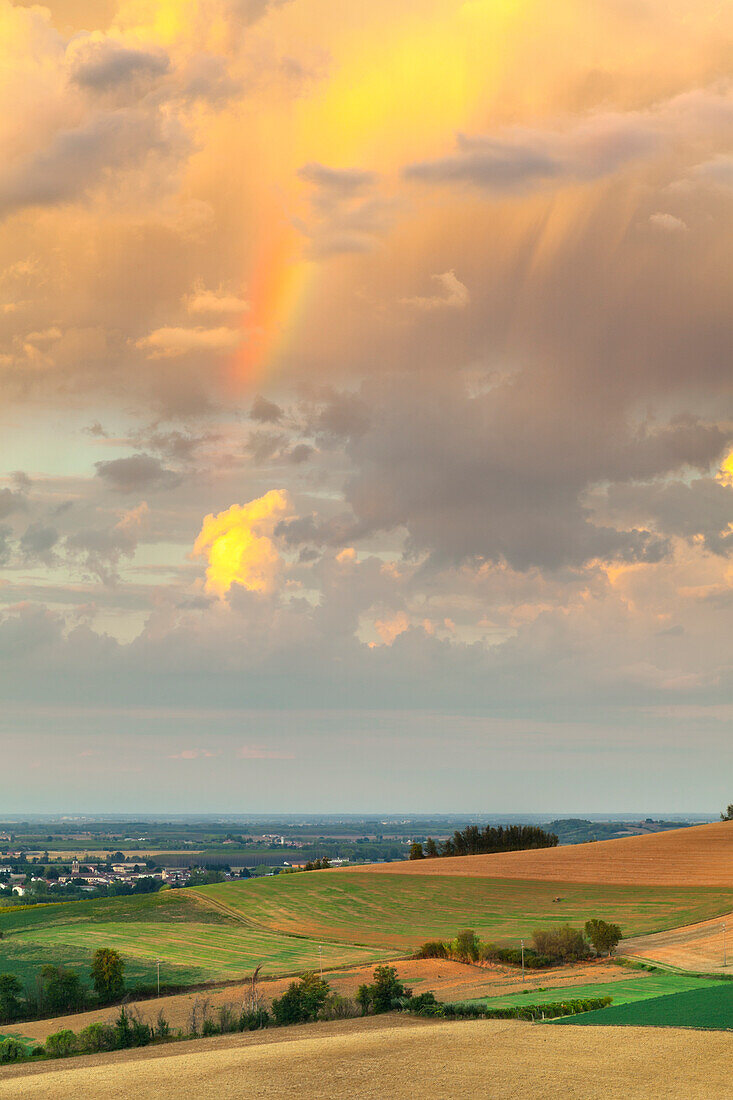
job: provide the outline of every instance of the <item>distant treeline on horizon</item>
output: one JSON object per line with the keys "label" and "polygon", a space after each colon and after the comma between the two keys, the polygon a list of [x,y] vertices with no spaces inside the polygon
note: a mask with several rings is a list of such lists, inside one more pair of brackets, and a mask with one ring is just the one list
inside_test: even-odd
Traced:
{"label": "distant treeline on horizon", "polygon": [[488,854],[511,851],[554,847],[558,845],[558,836],[534,825],[517,825],[492,827],[488,824],[483,830],[473,824],[460,831],[455,831],[452,837],[438,845],[429,836],[423,851],[422,844],[414,844],[410,855],[411,859]]}

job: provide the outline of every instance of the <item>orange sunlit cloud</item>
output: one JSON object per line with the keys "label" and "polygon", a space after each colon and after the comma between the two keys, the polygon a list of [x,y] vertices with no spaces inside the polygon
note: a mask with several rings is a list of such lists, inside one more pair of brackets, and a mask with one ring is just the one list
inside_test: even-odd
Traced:
{"label": "orange sunlit cloud", "polygon": [[276,524],[291,510],[288,493],[280,490],[270,490],[263,496],[243,505],[236,504],[215,516],[211,514],[206,516],[192,551],[192,557],[206,557],[207,563],[205,590],[223,599],[233,585],[237,584],[251,591],[265,594],[273,592],[281,564],[281,559],[272,538]]}

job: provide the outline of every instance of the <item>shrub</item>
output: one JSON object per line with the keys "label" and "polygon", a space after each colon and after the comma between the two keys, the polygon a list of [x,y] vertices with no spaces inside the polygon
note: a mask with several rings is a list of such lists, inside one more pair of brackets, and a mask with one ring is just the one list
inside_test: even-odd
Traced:
{"label": "shrub", "polygon": [[326,981],[313,973],[305,973],[298,982],[292,982],[286,993],[280,998],[273,1000],[272,1009],[277,1025],[307,1022],[316,1019],[330,992],[330,987]]}
{"label": "shrub", "polygon": [[18,1061],[27,1057],[28,1053],[27,1049],[22,1042],[12,1037],[9,1037],[0,1042],[0,1064],[5,1064]]}
{"label": "shrub", "polygon": [[218,1008],[217,1014],[218,1018],[218,1029],[221,1034],[231,1033],[238,1030],[238,1017],[235,1013],[233,1006],[229,1005],[223,1005]]}
{"label": "shrub", "polygon": [[544,955],[565,962],[586,958],[589,953],[588,944],[582,931],[565,924],[548,929],[535,931],[532,938],[535,952],[540,955]]}
{"label": "shrub", "polygon": [[238,1023],[238,1027],[240,1031],[253,1031],[270,1026],[271,1022],[271,1018],[268,1012],[265,1008],[258,1008],[248,1012],[243,1012],[240,1016]]}
{"label": "shrub", "polygon": [[318,1018],[325,1021],[332,1020],[353,1018],[359,1015],[359,1009],[356,1002],[353,999],[334,993],[328,996],[319,1013]]}
{"label": "shrub", "polygon": [[117,1041],[116,1031],[113,1026],[101,1023],[92,1023],[85,1028],[78,1034],[78,1049],[84,1053],[94,1053],[116,1049]]}
{"label": "shrub", "polygon": [[216,1022],[208,1016],[203,1022],[201,1033],[203,1037],[209,1037],[220,1033],[220,1030]]}
{"label": "shrub", "polygon": [[[499,962],[511,965],[522,966],[522,952],[520,948],[500,948],[492,944],[483,944],[481,951],[481,958],[486,961]],[[524,964],[526,969],[540,969],[556,965],[556,960],[544,955],[538,955],[532,948],[524,948]]]}
{"label": "shrub", "polygon": [[607,996],[603,997],[534,1004],[493,1009],[483,1004],[440,1003],[427,999],[430,995],[424,994],[417,998],[412,998],[405,1006],[406,1011],[423,1016],[434,1016],[461,1019],[518,1019],[527,1020],[550,1019],[573,1015],[605,1007],[611,1003],[612,998]]}
{"label": "shrub", "polygon": [[45,1042],[45,1052],[48,1057],[55,1058],[61,1058],[68,1057],[76,1052],[77,1048],[77,1038],[74,1032],[68,1029],[65,1029],[48,1036]]}
{"label": "shrub", "polygon": [[0,1023],[7,1023],[17,1018],[21,1013],[22,1008],[20,998],[22,987],[18,978],[11,974],[5,973],[0,975]]}
{"label": "shrub", "polygon": [[424,942],[415,954],[415,959],[442,958],[447,958],[450,956],[445,942],[438,940]]}
{"label": "shrub", "polygon": [[161,1009],[158,1014],[154,1030],[155,1037],[158,1039],[167,1039],[170,1034],[170,1026]]}
{"label": "shrub", "polygon": [[397,978],[397,973],[394,967],[384,965],[376,967],[373,974],[374,982],[370,985],[365,984],[359,987],[356,998],[364,1016],[370,1012],[377,1014],[384,1013],[397,1006],[400,999],[411,998],[412,994]]}

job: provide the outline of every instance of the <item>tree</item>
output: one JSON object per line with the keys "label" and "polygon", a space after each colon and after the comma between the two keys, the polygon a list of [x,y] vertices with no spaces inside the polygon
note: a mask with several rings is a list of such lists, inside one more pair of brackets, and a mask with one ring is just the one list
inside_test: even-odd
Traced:
{"label": "tree", "polygon": [[622,932],[618,925],[594,918],[587,921],[585,925],[585,934],[597,952],[608,951],[609,958],[622,937]]}
{"label": "tree", "polygon": [[47,1011],[54,1015],[73,1011],[83,1006],[85,997],[79,974],[73,970],[50,964],[46,964],[41,968],[39,978],[39,1002],[43,1011]]}
{"label": "tree", "polygon": [[437,846],[435,841],[432,837],[428,837],[424,849],[425,858],[435,858],[439,855]]}
{"label": "tree", "polygon": [[480,942],[475,932],[471,929],[465,929],[458,933],[455,942],[455,954],[461,960],[466,962],[475,961],[478,959],[480,951]]}
{"label": "tree", "polygon": [[124,993],[124,979],[123,975],[124,963],[120,955],[112,949],[106,948],[99,948],[94,954],[91,969],[91,974],[96,991],[101,1001],[108,1002],[119,998]]}
{"label": "tree", "polygon": [[725,813],[720,813],[721,821],[728,821],[733,820],[733,803],[728,805]]}
{"label": "tree", "polygon": [[422,845],[420,842],[413,842],[410,847],[409,858],[411,860],[417,860],[425,858]]}
{"label": "tree", "polygon": [[376,1014],[390,1011],[394,1006],[394,1002],[402,998],[410,998],[412,994],[397,978],[397,970],[393,967],[383,965],[375,968],[373,975],[374,980],[372,984],[360,986],[356,998],[365,1016],[370,1011]]}
{"label": "tree", "polygon": [[0,1023],[7,1023],[17,1018],[21,1013],[21,1006],[20,995],[22,991],[21,983],[15,975],[5,973],[0,975]]}
{"label": "tree", "polygon": [[307,1022],[316,1019],[331,990],[328,982],[311,972],[303,975],[298,982],[292,982],[284,995],[272,1001],[272,1011],[276,1021],[279,1025]]}

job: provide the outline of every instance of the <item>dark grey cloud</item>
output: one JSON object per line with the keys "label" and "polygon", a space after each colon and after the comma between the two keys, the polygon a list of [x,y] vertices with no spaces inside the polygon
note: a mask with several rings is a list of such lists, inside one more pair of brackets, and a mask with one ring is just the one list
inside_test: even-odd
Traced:
{"label": "dark grey cloud", "polygon": [[22,492],[15,492],[7,488],[0,489],[0,520],[15,512],[26,510],[28,502],[25,496]]}
{"label": "dark grey cloud", "polygon": [[19,540],[19,548],[24,560],[31,562],[36,561],[40,562],[51,563],[55,557],[54,550],[59,540],[59,533],[57,529],[37,520],[29,525]]}
{"label": "dark grey cloud", "polygon": [[121,108],[114,110],[99,112],[75,128],[58,131],[46,144],[27,160],[0,170],[0,216],[30,206],[47,206],[77,200],[101,183],[109,172],[118,172],[133,167],[152,155],[166,158],[179,155],[188,147],[180,127],[147,110],[135,108]]}
{"label": "dark grey cloud", "polygon": [[71,78],[80,87],[96,92],[105,92],[136,80],[144,79],[150,81],[165,75],[170,70],[170,59],[162,49],[148,50],[127,47],[112,39],[90,40],[74,51]]}
{"label": "dark grey cloud", "polygon": [[250,417],[257,421],[265,423],[276,423],[280,421],[284,414],[282,409],[275,403],[265,398],[261,395],[257,394],[255,397],[250,410]]}
{"label": "dark grey cloud", "polygon": [[688,540],[703,540],[706,548],[713,553],[730,555],[733,551],[733,488],[711,478],[700,478],[690,481],[673,480],[662,484],[630,484],[609,486],[606,495],[606,503],[612,517],[634,521],[643,516],[665,535],[682,537]]}
{"label": "dark grey cloud", "polygon": [[581,415],[551,390],[539,392],[537,379],[521,377],[474,397],[446,381],[420,393],[407,380],[362,391],[369,410],[365,430],[348,438],[347,451],[356,468],[344,491],[357,519],[349,536],[353,539],[403,527],[408,531],[408,544],[413,553],[428,554],[437,565],[472,560],[507,563],[515,569],[580,567],[593,559],[656,562],[669,552],[667,537],[653,528],[651,513],[623,530],[596,519],[584,496],[594,485],[666,476],[686,466],[705,468],[717,456],[730,432],[687,419],[664,426],[633,428],[625,417],[606,409],[604,417]]}
{"label": "dark grey cloud", "polygon": [[95,462],[97,476],[115,490],[124,493],[130,493],[153,489],[170,489],[180,483],[180,476],[164,466],[161,460],[149,454],[139,453],[124,458]]}

